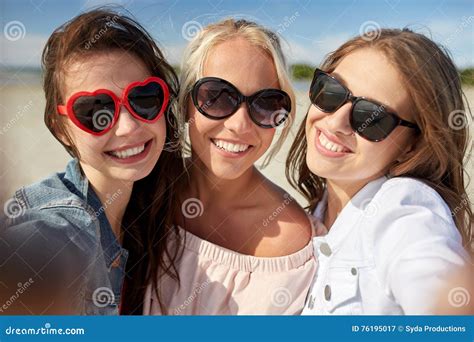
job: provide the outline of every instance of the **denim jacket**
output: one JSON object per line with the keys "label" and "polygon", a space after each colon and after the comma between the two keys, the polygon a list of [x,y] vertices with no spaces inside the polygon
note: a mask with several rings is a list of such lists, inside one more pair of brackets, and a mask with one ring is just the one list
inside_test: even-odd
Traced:
{"label": "denim jacket", "polygon": [[[5,207],[5,213],[7,217],[3,223],[7,230],[13,230],[20,231],[24,239],[41,229],[41,236],[47,236],[52,241],[57,241],[59,235],[65,247],[70,244],[77,250],[81,251],[81,262],[86,264],[81,275],[83,282],[75,300],[79,313],[85,315],[118,315],[128,251],[120,246],[106,217],[104,208],[99,199],[90,186],[87,178],[83,176],[78,159],[73,159],[68,164],[64,173],[57,173],[42,181],[17,190],[14,196]],[[8,213],[8,205],[12,208],[12,212]]]}

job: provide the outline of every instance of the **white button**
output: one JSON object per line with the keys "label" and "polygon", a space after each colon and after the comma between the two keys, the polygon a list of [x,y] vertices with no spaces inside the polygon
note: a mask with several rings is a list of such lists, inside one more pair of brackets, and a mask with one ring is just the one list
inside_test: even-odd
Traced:
{"label": "white button", "polygon": [[332,254],[331,248],[330,248],[329,244],[325,243],[323,243],[320,245],[320,249],[321,253],[328,257]]}
{"label": "white button", "polygon": [[314,305],[315,299],[311,294],[308,302],[308,307],[311,311],[314,307]]}
{"label": "white button", "polygon": [[330,301],[331,297],[331,287],[328,285],[326,285],[324,289],[324,295],[326,300],[329,301]]}

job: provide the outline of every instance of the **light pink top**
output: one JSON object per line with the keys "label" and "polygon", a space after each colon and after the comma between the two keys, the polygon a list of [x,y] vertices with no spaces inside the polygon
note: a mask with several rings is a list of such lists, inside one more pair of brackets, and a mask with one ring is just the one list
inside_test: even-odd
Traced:
{"label": "light pink top", "polygon": [[[311,241],[299,251],[290,255],[279,257],[257,257],[238,253],[204,240],[184,230],[179,227],[184,249],[182,256],[177,262],[176,266],[180,277],[180,288],[175,280],[166,275],[160,280],[161,290],[161,299],[167,310],[169,315],[292,315],[300,314],[304,306],[305,299],[316,270],[316,262]],[[162,313],[153,288],[150,284],[147,289],[144,301],[144,315],[161,315]]]}

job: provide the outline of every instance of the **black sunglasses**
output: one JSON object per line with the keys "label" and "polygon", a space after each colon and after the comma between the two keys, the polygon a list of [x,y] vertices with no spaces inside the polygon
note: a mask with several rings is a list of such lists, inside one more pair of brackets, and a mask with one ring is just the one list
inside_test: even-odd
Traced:
{"label": "black sunglasses", "polygon": [[274,128],[282,124],[287,118],[291,110],[291,99],[287,93],[279,89],[263,89],[249,96],[245,96],[232,84],[226,80],[214,77],[206,77],[197,81],[193,87],[192,92],[193,103],[200,113],[210,119],[219,120],[229,117],[235,113],[243,102],[247,103],[250,119],[257,125],[264,128]]}
{"label": "black sunglasses", "polygon": [[353,96],[350,91],[335,78],[319,69],[316,69],[314,75],[311,85],[309,95],[312,104],[325,113],[333,113],[348,101],[352,101],[352,108],[350,118],[351,127],[353,131],[369,141],[378,142],[383,140],[399,125],[419,130],[417,125],[402,119],[397,114],[386,111],[384,105],[362,97]]}

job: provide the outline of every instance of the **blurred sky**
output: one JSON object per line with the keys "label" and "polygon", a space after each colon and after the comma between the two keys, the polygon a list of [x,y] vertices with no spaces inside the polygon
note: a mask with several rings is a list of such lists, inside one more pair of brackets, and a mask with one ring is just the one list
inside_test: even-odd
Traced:
{"label": "blurred sky", "polygon": [[316,65],[321,61],[322,57],[349,38],[373,27],[392,27],[401,28],[407,26],[430,37],[448,48],[459,68],[474,66],[474,0],[457,0],[451,1],[431,0],[329,1],[311,1],[307,0],[283,1],[242,0],[238,1],[214,0],[195,1],[185,0],[164,1],[138,0],[103,1],[99,0],[71,0],[67,1],[51,0],[0,0],[0,23],[3,31],[0,37],[0,66],[39,66],[41,51],[46,40],[56,27],[83,11],[100,5],[113,4],[122,5],[144,25],[159,43],[169,60],[174,64],[178,64],[182,50],[195,29],[228,16],[246,17],[281,33],[287,43],[286,50],[290,62],[304,62]]}

